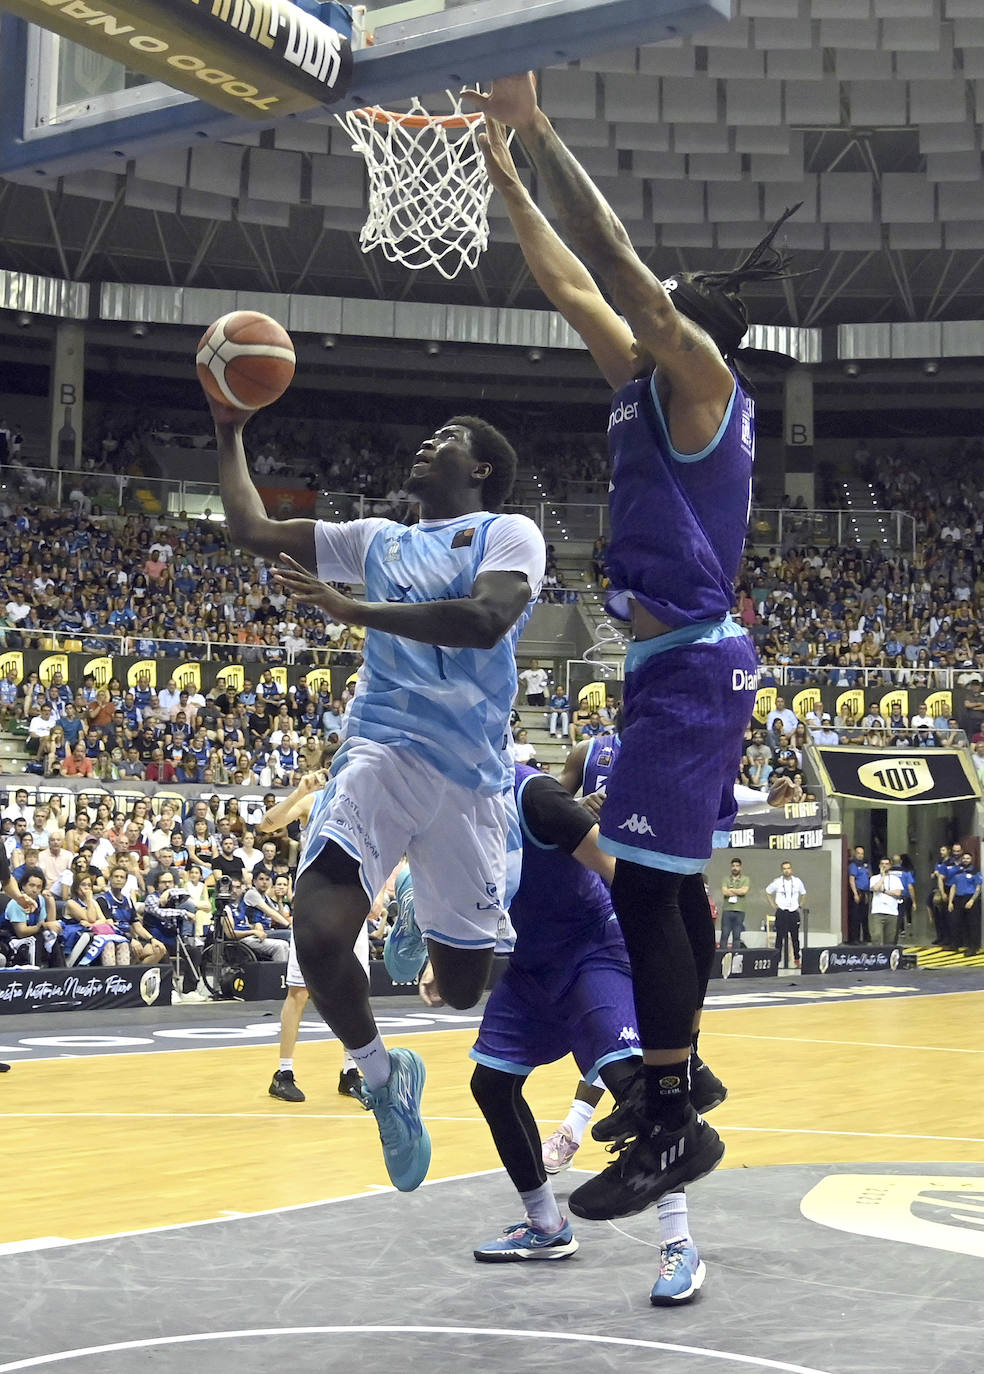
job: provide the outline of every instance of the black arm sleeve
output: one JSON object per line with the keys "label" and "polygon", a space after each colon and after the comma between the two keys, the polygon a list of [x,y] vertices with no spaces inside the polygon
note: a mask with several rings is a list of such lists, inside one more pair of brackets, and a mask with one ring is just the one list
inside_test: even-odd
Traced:
{"label": "black arm sleeve", "polygon": [[527,828],[536,840],[545,845],[554,845],[569,854],[573,853],[597,823],[594,817],[563,788],[557,779],[549,775],[529,778],[521,792],[520,805]]}

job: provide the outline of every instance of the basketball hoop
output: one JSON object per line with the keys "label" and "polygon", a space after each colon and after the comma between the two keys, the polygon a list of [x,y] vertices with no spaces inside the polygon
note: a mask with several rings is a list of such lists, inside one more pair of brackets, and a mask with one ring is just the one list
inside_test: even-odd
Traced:
{"label": "basketball hoop", "polygon": [[453,279],[463,267],[475,268],[489,241],[487,211],[492,193],[478,139],[484,121],[484,113],[463,111],[460,99],[448,91],[451,114],[431,115],[415,97],[408,113],[389,112],[377,106],[357,109],[335,117],[352,138],[353,148],[364,155],[369,176],[367,218],[359,237],[364,253],[379,247],[389,261],[398,262],[415,271],[434,266],[446,279]]}

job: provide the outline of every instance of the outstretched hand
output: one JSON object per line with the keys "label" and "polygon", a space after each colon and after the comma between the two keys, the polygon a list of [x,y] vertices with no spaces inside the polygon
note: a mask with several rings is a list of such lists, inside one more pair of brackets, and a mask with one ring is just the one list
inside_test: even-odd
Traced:
{"label": "outstretched hand", "polygon": [[483,155],[490,182],[501,193],[522,186],[510,148],[504,124],[488,116],[486,123],[486,131],[479,135],[478,142]]}
{"label": "outstretched hand", "polygon": [[532,124],[538,112],[538,105],[535,73],[529,72],[520,75],[498,78],[493,81],[491,91],[486,93],[474,88],[466,88],[462,93],[463,97],[478,107],[490,118],[520,130]]}
{"label": "outstretched hand", "polygon": [[285,566],[276,568],[274,572],[274,581],[282,587],[287,595],[305,603],[315,606],[326,613],[330,618],[340,623],[358,623],[359,603],[337,591],[334,587],[322,581],[286,553],[280,552],[280,558]]}

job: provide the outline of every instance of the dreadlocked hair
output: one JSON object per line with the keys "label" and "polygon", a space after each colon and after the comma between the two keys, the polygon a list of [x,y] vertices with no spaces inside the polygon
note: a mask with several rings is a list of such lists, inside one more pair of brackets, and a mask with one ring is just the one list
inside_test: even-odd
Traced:
{"label": "dreadlocked hair", "polygon": [[795,275],[788,270],[790,260],[787,254],[773,246],[773,241],[780,228],[800,207],[800,203],[785,211],[763,238],[736,267],[729,270],[682,273],[664,284],[677,310],[707,332],[717,345],[727,362],[732,365],[749,327],[748,313],[740,294],[743,285],[751,281],[782,280]]}

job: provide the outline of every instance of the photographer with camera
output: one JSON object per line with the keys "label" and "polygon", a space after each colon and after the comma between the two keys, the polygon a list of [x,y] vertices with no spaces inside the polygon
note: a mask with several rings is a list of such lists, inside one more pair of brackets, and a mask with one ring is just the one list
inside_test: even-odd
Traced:
{"label": "photographer with camera", "polygon": [[194,904],[191,898],[177,887],[173,873],[166,867],[158,873],[156,889],[147,893],[142,916],[143,927],[149,931],[152,937],[162,943],[170,956],[174,956],[177,945],[177,936],[189,937],[193,929]]}

